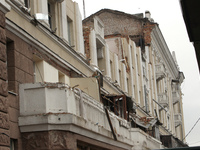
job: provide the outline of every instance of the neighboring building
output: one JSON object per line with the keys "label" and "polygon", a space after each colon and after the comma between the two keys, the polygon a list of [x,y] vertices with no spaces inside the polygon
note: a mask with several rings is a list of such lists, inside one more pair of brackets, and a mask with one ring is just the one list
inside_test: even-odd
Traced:
{"label": "neighboring building", "polygon": [[173,147],[188,146],[180,141],[184,140],[184,125],[182,105],[182,95],[180,86],[184,79],[183,73],[179,71],[175,56],[170,53],[158,26],[150,17],[150,13],[146,12],[145,19],[141,14],[133,15],[106,9],[98,12],[85,19],[82,27],[82,20],[77,3],[67,0],[0,0],[0,7],[0,150],[55,150],[59,149],[80,150],[90,149],[95,150],[104,150],[157,149],[167,147]]}
{"label": "neighboring building", "polygon": [[196,56],[199,69],[200,71],[200,21],[199,17],[200,9],[199,11],[200,1],[194,0],[193,1],[189,0],[179,0],[182,11],[183,18],[185,23],[188,34],[188,35],[190,42],[192,42],[195,49]]}

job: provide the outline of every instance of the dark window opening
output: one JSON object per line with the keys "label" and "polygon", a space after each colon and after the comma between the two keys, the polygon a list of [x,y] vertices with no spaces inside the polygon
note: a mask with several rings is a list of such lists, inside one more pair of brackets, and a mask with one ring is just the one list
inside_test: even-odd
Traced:
{"label": "dark window opening", "polygon": [[16,84],[15,77],[15,65],[13,60],[15,60],[14,49],[14,42],[12,40],[8,39],[7,39],[6,45],[7,57],[7,65],[8,69],[7,73],[8,77],[8,90],[14,92],[18,91],[16,89],[17,82]]}
{"label": "dark window opening", "polygon": [[28,8],[30,7],[30,1],[28,0],[24,0],[25,7]]}
{"label": "dark window opening", "polygon": [[52,7],[50,3],[48,1],[48,13],[49,25],[52,30]]}
{"label": "dark window opening", "polygon": [[124,95],[102,95],[102,98],[104,106],[106,106],[108,110],[112,111],[114,114],[118,116],[127,120],[129,120],[129,113],[132,113],[133,111],[133,103],[131,99],[131,97],[128,97]]}

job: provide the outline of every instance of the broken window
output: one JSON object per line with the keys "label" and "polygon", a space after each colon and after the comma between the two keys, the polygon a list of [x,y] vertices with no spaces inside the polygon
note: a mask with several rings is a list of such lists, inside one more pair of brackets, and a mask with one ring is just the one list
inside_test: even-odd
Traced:
{"label": "broken window", "polygon": [[129,120],[129,114],[131,111],[133,107],[133,103],[131,99],[131,97],[128,97],[124,95],[102,95],[102,97],[104,105],[105,107],[106,105],[107,109],[111,111],[116,115],[127,120]]}

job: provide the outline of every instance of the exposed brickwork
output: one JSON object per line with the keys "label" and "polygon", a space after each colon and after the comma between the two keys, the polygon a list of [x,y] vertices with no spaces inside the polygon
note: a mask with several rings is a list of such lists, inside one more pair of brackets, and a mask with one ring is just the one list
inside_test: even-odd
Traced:
{"label": "exposed brickwork", "polygon": [[[110,35],[118,36],[119,35],[127,37],[130,36],[133,41],[135,41],[135,42],[137,46],[141,46],[141,44],[148,45],[151,43],[151,32],[155,25],[156,24],[151,22],[146,18],[139,18],[133,15],[127,14],[122,12],[111,10],[101,10],[100,12],[96,14],[102,21],[104,24],[104,33],[107,38],[109,38]],[[91,27],[92,19],[93,15],[92,17],[84,21],[84,24],[88,26],[89,27]],[[141,43],[142,40],[145,43]]]}
{"label": "exposed brickwork", "polygon": [[91,58],[90,57],[90,46],[89,48],[90,44],[89,46],[90,43],[89,42],[90,28],[86,26],[84,26],[83,29],[84,42],[85,50],[85,54],[87,59]]}
{"label": "exposed brickwork", "polygon": [[156,25],[149,22],[146,22],[144,25],[143,34],[144,32],[144,37],[145,45],[148,46],[151,44],[151,34],[152,30],[155,26]]}
{"label": "exposed brickwork", "polygon": [[142,33],[142,26],[141,28],[142,21],[140,19],[136,19],[136,17],[128,15],[122,14],[124,13],[110,12],[104,12],[100,14],[99,15],[98,17],[103,21],[104,25],[104,34],[107,35],[119,34],[124,35],[141,35]]}

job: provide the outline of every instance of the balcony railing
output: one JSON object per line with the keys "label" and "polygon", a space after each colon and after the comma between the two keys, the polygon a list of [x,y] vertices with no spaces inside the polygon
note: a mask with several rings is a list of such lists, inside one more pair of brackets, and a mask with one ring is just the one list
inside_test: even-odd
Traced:
{"label": "balcony railing", "polygon": [[[110,128],[108,119],[102,103],[96,100],[85,93],[78,89],[73,89],[62,84],[37,83],[35,84],[20,84],[20,109],[19,126],[21,132],[33,132],[53,130],[64,130],[79,134],[91,138],[98,137],[98,139],[104,139],[104,142],[110,144],[111,139],[113,139]],[[145,142],[153,146],[150,146],[150,150],[160,146],[161,143],[152,137],[147,136],[147,134],[143,132],[138,128],[131,128],[130,122],[120,117],[109,111],[108,110],[109,117],[116,134],[117,138],[117,143],[124,145],[131,145],[136,141],[135,137],[142,137],[141,143]],[[129,146],[127,149],[131,149]],[[154,145],[157,144],[157,146]]]}
{"label": "balcony railing", "polygon": [[173,102],[173,104],[175,104],[180,101],[180,96],[178,92],[172,92]]}
{"label": "balcony railing", "polygon": [[[38,83],[34,84],[24,84],[20,85],[20,110],[19,125],[22,132],[27,130],[30,126],[30,130],[32,130],[32,126],[41,126],[46,124],[47,126],[56,125],[56,128],[62,128],[62,124],[75,124],[82,127],[104,135],[105,136],[110,136],[110,127],[107,121],[106,122],[107,118],[105,113],[103,104],[91,97],[85,93],[78,89],[72,89],[64,85],[55,83],[56,84],[43,84]],[[111,112],[109,112],[110,117],[112,124],[114,128],[119,129],[116,133],[123,135],[125,138],[130,132],[126,129],[130,127],[130,123],[126,120],[118,116]],[[103,130],[99,130],[99,127],[103,127]],[[119,125],[123,123],[123,126]],[[37,130],[41,130],[38,127]]]}
{"label": "balcony railing", "polygon": [[159,80],[165,77],[165,69],[163,64],[160,63],[155,65],[156,69],[155,68],[156,72],[156,80]]}

